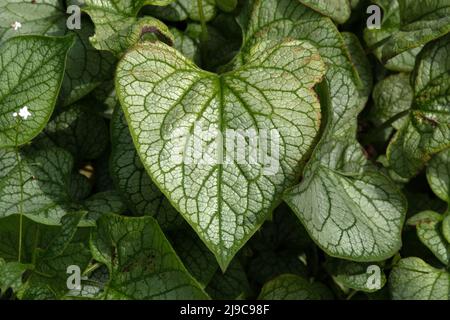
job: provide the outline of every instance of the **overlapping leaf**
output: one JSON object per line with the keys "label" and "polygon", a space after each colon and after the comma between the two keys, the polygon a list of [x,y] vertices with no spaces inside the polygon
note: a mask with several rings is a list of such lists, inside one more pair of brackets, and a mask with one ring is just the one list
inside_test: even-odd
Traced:
{"label": "overlapping leaf", "polygon": [[[52,114],[63,78],[67,52],[74,41],[72,37],[65,37],[61,38],[37,36],[23,36],[10,39],[3,43],[0,48],[0,142],[0,147],[22,145],[36,136],[44,127]],[[25,106],[32,115],[23,121],[18,117],[12,116]]]}
{"label": "overlapping leaf", "polygon": [[[57,148],[51,148],[29,153],[25,153],[21,155],[21,161],[15,163],[15,165],[4,178],[0,180],[0,218],[16,214],[23,215],[39,223],[51,225],[59,225],[62,217],[70,212],[81,210],[88,210],[92,205],[94,198],[87,198],[88,202],[81,201],[77,198],[72,189],[72,182],[73,158],[67,151]],[[104,210],[97,210],[97,214],[117,210],[117,205],[111,210],[111,201],[108,205],[103,207]],[[83,183],[77,186],[83,188],[87,186]],[[76,188],[76,193],[86,194],[81,191]],[[87,226],[92,223],[86,221]],[[120,201],[119,206],[124,207]],[[9,151],[9,154],[14,153],[14,151]]]}
{"label": "overlapping leaf", "polygon": [[390,167],[399,175],[408,179],[417,174],[431,158],[435,154],[450,147],[450,54],[450,34],[425,47],[419,56],[417,61],[413,79],[414,99],[409,118],[403,127],[396,133],[387,150]]}
{"label": "overlapping leaf", "polygon": [[379,0],[374,2],[379,5],[384,9],[384,16],[381,29],[374,28],[365,30],[365,38],[368,45],[374,48],[374,52],[381,61],[385,62],[391,59],[387,64],[391,69],[401,71],[411,71],[414,64],[414,59],[419,52],[421,46],[450,32],[450,2],[447,0],[432,0],[425,3],[420,1],[410,0]]}
{"label": "overlapping leaf", "polygon": [[[93,32],[93,24],[87,19],[81,16],[80,25],[80,29],[69,30],[66,25],[68,17],[66,14],[66,7],[63,0],[28,1],[8,0],[0,4],[2,10],[2,20],[0,23],[0,43],[12,37],[23,35],[46,35],[61,36],[70,33],[75,35],[75,41],[68,53],[65,74],[61,89],[59,103],[67,105],[83,97],[91,91],[103,81],[113,76],[114,58],[109,52],[99,51],[93,48],[89,41],[89,37]],[[20,27],[15,30],[12,25],[17,22],[20,23]]]}
{"label": "overlapping leaf", "polygon": [[325,286],[319,283],[311,283],[306,279],[295,275],[285,274],[287,275],[282,275],[266,283],[262,289],[258,299],[263,300],[323,300],[330,299],[332,295]]}
{"label": "overlapping leaf", "polygon": [[[151,15],[164,20],[173,21],[182,21],[188,19],[196,21],[201,21],[200,12],[197,0],[177,0],[172,2],[167,6],[162,7],[160,6],[155,6],[144,9],[145,12]],[[212,19],[216,13],[215,0],[202,0],[203,7],[202,5],[204,20],[208,21]],[[218,0],[223,2],[223,0]]]}
{"label": "overlapping leaf", "polygon": [[[302,183],[291,190],[284,198],[303,223],[311,236],[321,248],[331,255],[360,261],[381,260],[394,254],[401,245],[400,234],[406,208],[405,200],[395,185],[367,163],[360,145],[356,140],[356,119],[368,98],[368,91],[361,86],[361,79],[354,67],[353,56],[358,57],[357,51],[358,46],[352,46],[353,57],[349,53],[344,41],[333,23],[308,9],[295,1],[283,0],[279,1],[270,0],[262,2],[252,1],[242,15],[240,21],[245,31],[245,42],[242,54],[236,58],[236,62],[245,61],[245,48],[261,38],[287,37],[307,40],[316,45],[327,66],[325,80],[319,91],[323,108],[326,113],[327,124],[321,140],[316,148],[308,165],[305,169]],[[358,63],[360,70],[364,70],[364,63]]]}
{"label": "overlapping leaf", "polygon": [[106,215],[99,219],[97,228],[91,239],[91,249],[96,260],[105,264],[109,268],[110,278],[104,289],[103,297],[108,299],[207,299],[208,297],[199,284],[187,271],[175,253],[156,222],[152,217],[132,218],[123,217],[116,215]]}
{"label": "overlapping leaf", "polygon": [[417,228],[417,235],[422,243],[429,248],[440,261],[445,265],[450,265],[450,244],[443,235],[442,230],[443,225],[442,224],[444,216],[432,211],[423,211],[410,218],[407,223],[414,226]]}
{"label": "overlapping leaf", "polygon": [[316,11],[321,13],[331,18],[337,22],[342,24],[346,22],[349,18],[351,13],[351,5],[349,0],[337,0],[333,1],[321,0],[300,0],[300,2]]}
{"label": "overlapping leaf", "polygon": [[139,10],[145,5],[167,5],[174,0],[142,0],[136,1],[128,0],[124,1],[118,0],[86,0],[86,5],[83,9],[92,19],[95,25],[95,34],[90,40],[94,47],[100,50],[106,50],[110,51],[117,56],[121,56],[124,51],[139,41],[144,34],[148,33],[152,34],[169,43],[173,43],[173,37],[170,33],[168,27],[160,21],[150,16],[146,16],[141,18],[137,17]]}

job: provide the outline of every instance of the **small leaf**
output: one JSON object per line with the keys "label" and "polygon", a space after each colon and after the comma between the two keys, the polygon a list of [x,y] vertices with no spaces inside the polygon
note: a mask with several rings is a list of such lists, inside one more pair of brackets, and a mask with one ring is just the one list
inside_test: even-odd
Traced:
{"label": "small leaf", "polygon": [[[381,126],[389,120],[405,111],[409,110],[411,107],[413,99],[413,90],[410,84],[410,75],[408,74],[401,73],[390,76],[378,82],[373,91],[372,97],[373,95],[374,105],[370,112],[370,118],[376,126]],[[392,125],[395,129],[399,129],[407,120],[407,115],[406,115],[392,123]]]}
{"label": "small leaf", "polygon": [[185,56],[194,62],[194,63],[199,64],[201,60],[201,54],[199,44],[199,42],[190,37],[186,32],[184,33],[175,28],[171,28],[170,31],[174,37],[174,47],[181,52]]}
{"label": "small leaf", "polygon": [[116,61],[114,57],[110,52],[104,51],[99,51],[94,48],[89,41],[89,37],[94,33],[94,28],[92,22],[87,18],[81,18],[81,30],[74,30],[75,38],[74,44],[68,54],[65,75],[62,85],[59,100],[62,105],[67,106],[84,97],[104,81],[112,78]]}
{"label": "small leaf", "polygon": [[[49,225],[60,225],[60,221],[63,216],[71,212],[89,209],[89,203],[87,200],[74,198],[72,180],[73,158],[67,151],[57,148],[50,148],[33,152],[23,153],[19,168],[17,162],[14,169],[5,177],[0,182],[0,218],[18,214],[22,214],[36,222]],[[88,226],[92,225],[92,220],[84,220],[81,225]],[[88,187],[85,183],[77,184],[82,188]],[[82,194],[86,195],[86,193],[78,189],[77,194]],[[22,188],[20,185],[23,180]],[[120,204],[123,207],[122,201]]]}
{"label": "small leaf", "polygon": [[0,257],[0,293],[5,293],[6,290],[10,288],[15,292],[22,286],[22,277],[25,271],[33,267],[29,265],[16,262],[6,262]]}
{"label": "small leaf", "polygon": [[178,229],[170,233],[169,238],[171,241],[176,252],[192,276],[201,284],[204,289],[208,283],[209,283],[219,267],[214,256],[192,230],[187,228]]}
{"label": "small leaf", "polygon": [[[61,36],[65,34],[67,17],[65,10],[64,1],[60,0],[42,0],[33,2],[20,0],[9,0],[0,2],[0,12],[2,12],[2,18],[0,22],[0,43],[12,37],[28,34],[43,35]],[[10,26],[16,21],[21,22],[21,27],[15,30]]]}
{"label": "small leaf", "polygon": [[191,277],[175,253],[156,222],[152,217],[132,218],[115,215],[105,215],[98,220],[98,226],[91,239],[91,250],[95,259],[108,267],[110,274],[110,279],[105,287],[104,298],[109,299],[150,299],[154,300],[165,299],[206,299],[207,297],[200,284]]}
{"label": "small leaf", "polygon": [[88,198],[84,200],[83,204],[83,208],[88,211],[88,216],[86,217],[90,220],[96,220],[100,217],[105,214],[111,213],[120,214],[125,213],[127,208],[122,199],[119,193],[114,190],[108,190],[110,191],[99,192]]}
{"label": "small leaf", "polygon": [[92,160],[98,158],[106,148],[108,144],[108,129],[104,119],[91,111],[86,110],[86,106],[79,104],[74,104],[58,114],[49,122],[44,131],[46,137],[50,138],[57,146],[65,149],[71,153],[77,160]]}
{"label": "small leaf", "polygon": [[450,274],[444,270],[433,268],[422,260],[414,257],[401,259],[397,266],[394,267],[389,278],[389,283],[392,299],[397,300],[450,300]]}
{"label": "small leaf", "polygon": [[67,246],[63,253],[51,259],[42,259],[41,255],[45,253],[38,249],[37,260],[33,273],[30,276],[25,284],[18,293],[19,299],[32,300],[51,300],[60,299],[68,294],[69,290],[67,286],[67,281],[68,275],[67,270],[68,266],[78,266],[82,272],[88,265],[91,258],[91,254],[85,245],[80,243],[74,243]]}
{"label": "small leaf", "polygon": [[[3,67],[0,72],[0,147],[20,145],[27,143],[41,131],[49,119],[53,111],[59,91],[64,73],[66,55],[73,42],[73,37],[55,38],[39,36],[23,36],[12,38],[3,43],[0,48],[0,63]],[[30,119],[18,121],[12,114],[27,106],[31,114]]]}
{"label": "small leaf", "polygon": [[[388,9],[384,19],[381,30],[373,29],[367,29],[365,36],[370,46],[378,47],[380,60],[384,62],[400,54],[424,45],[431,41],[443,36],[450,32],[450,3],[446,0],[436,0],[428,2],[425,6],[421,1],[409,0],[396,0],[392,1],[380,0],[375,2],[379,4],[384,8]],[[410,60],[418,51],[409,51],[412,57],[406,58]]]}
{"label": "small leaf", "polygon": [[[154,6],[146,7],[144,10],[145,13],[154,16],[154,17],[168,21],[181,21],[189,19],[196,21],[200,21],[199,9],[197,0],[177,0],[166,6]],[[203,11],[205,22],[210,21],[214,17],[216,13],[215,0],[203,0]]]}
{"label": "small leaf", "polygon": [[310,282],[304,278],[294,275],[286,274],[277,277],[264,285],[258,298],[258,300],[322,300],[329,299],[331,294],[327,288],[320,284]]}
{"label": "small leaf", "polygon": [[409,118],[402,128],[395,135],[388,146],[387,154],[390,166],[397,174],[405,178],[409,179],[416,175],[434,155],[450,147],[450,110],[448,106],[450,102],[450,96],[449,92],[450,86],[450,55],[447,54],[450,49],[450,34],[435,42],[431,43],[424,48],[418,58],[413,78],[414,99]]}
{"label": "small leaf", "polygon": [[336,257],[351,259],[357,261],[379,261],[389,258],[397,252],[401,245],[401,232],[406,206],[403,197],[389,179],[376,172],[367,171],[361,175],[353,175],[331,170],[318,164],[299,186],[292,190],[285,198],[290,207],[299,215],[306,226],[312,238],[316,240],[319,246],[329,254]]}
{"label": "small leaf", "polygon": [[124,51],[135,44],[140,41],[142,36],[147,33],[155,34],[157,38],[170,44],[173,44],[173,37],[170,33],[168,27],[160,21],[154,18],[149,16],[138,18],[137,15],[140,9],[145,5],[153,4],[158,6],[168,4],[174,0],[141,0],[137,1],[127,0],[123,1],[113,0],[86,0],[86,6],[82,9],[88,13],[95,25],[96,34],[90,38],[91,43],[97,50],[107,50],[120,57]]}
{"label": "small leaf", "polygon": [[450,148],[439,153],[435,156],[433,158],[428,165],[426,173],[429,184],[435,194],[440,198],[450,204]]}
{"label": "small leaf", "polygon": [[210,296],[214,299],[229,300],[240,300],[245,299],[250,296],[251,292],[250,285],[247,276],[243,267],[241,263],[235,258],[230,264],[225,273],[220,270],[219,269],[211,280],[206,290]]}
{"label": "small leaf", "polygon": [[64,252],[68,245],[72,240],[77,230],[78,225],[86,213],[84,212],[77,213],[71,213],[66,215],[62,217],[61,222],[61,228],[58,235],[56,236],[46,249],[44,257],[47,259],[50,259],[59,256]]}
{"label": "small leaf", "polygon": [[351,13],[351,6],[349,0],[335,0],[331,1],[323,0],[299,0],[300,2],[316,11],[329,17],[336,21],[337,23],[342,24],[346,22],[349,18]]}
{"label": "small leaf", "polygon": [[[334,279],[339,285],[356,290],[370,293],[377,291],[383,288],[386,282],[386,277],[382,269],[378,265],[366,263],[360,263],[335,259],[327,261],[326,267]],[[378,268],[380,270],[379,274],[373,273],[374,268]],[[375,279],[373,278],[379,275],[379,279]]]}
{"label": "small leaf", "polygon": [[417,235],[421,242],[430,249],[433,253],[442,263],[446,265],[450,265],[450,244],[447,242],[442,233],[442,226],[443,216],[435,212],[431,211],[424,211],[415,215],[408,220],[408,224],[417,227]]}

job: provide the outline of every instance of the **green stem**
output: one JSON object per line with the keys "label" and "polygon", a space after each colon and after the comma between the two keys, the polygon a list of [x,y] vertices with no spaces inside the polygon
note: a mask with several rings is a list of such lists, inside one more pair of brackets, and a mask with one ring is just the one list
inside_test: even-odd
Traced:
{"label": "green stem", "polygon": [[88,275],[102,266],[102,264],[97,262],[98,263],[95,263],[90,266],[83,272],[83,276],[84,276]]}
{"label": "green stem", "polygon": [[380,126],[376,128],[379,131],[381,131],[385,129],[390,127],[393,123],[409,114],[410,112],[410,110],[405,110],[395,115],[385,122]]}
{"label": "green stem", "polygon": [[40,230],[39,225],[37,225],[34,241],[32,255],[32,264],[35,265],[37,256],[37,248],[39,240],[40,234]]}
{"label": "green stem", "polygon": [[358,291],[356,290],[352,290],[352,292],[347,296],[346,300],[351,300],[353,297]]}
{"label": "green stem", "polygon": [[18,256],[18,260],[19,264],[21,262],[22,254],[22,249],[23,227],[23,183],[24,185],[23,179],[23,175],[22,170],[20,153],[18,145],[19,126],[21,121],[19,120],[17,121],[16,130],[15,147],[14,147],[17,165],[18,165],[19,175],[20,194],[19,211],[19,235]]}
{"label": "green stem", "polygon": [[206,42],[208,38],[208,33],[205,18],[203,8],[203,0],[197,0],[198,10],[199,15],[201,24],[202,34],[202,42]]}
{"label": "green stem", "polygon": [[[406,116],[410,113],[410,110],[405,110],[395,115],[385,122],[379,126],[374,129],[376,133],[381,132],[386,129],[391,127],[392,124],[398,120]],[[367,134],[363,140],[361,141],[363,145],[367,145],[372,143],[377,139],[377,135],[375,134]]]}

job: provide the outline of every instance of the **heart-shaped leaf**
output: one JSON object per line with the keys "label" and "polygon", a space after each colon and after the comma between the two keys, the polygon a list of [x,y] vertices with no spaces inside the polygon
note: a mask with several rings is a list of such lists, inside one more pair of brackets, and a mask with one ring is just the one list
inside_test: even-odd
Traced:
{"label": "heart-shaped leaf", "polygon": [[[323,77],[324,65],[315,48],[306,42],[296,41],[286,41],[281,43],[265,42],[254,47],[245,65],[229,73],[218,75],[201,70],[175,50],[161,43],[148,43],[142,44],[129,51],[119,64],[116,79],[116,88],[136,147],[145,167],[155,182],[213,252],[222,268],[226,268],[234,255],[259,227],[280,199],[281,192],[299,176],[301,163],[310,150],[319,128],[320,120],[320,106],[312,88]],[[261,141],[260,153],[264,159],[258,163],[252,155],[235,154],[235,137],[225,138],[236,132],[244,138],[248,134],[271,136],[269,143]],[[208,136],[200,143],[204,153],[198,149],[197,140],[189,137],[192,133],[201,139],[204,129]],[[268,164],[268,147],[273,151]],[[198,151],[201,155],[200,164],[196,159]]]}

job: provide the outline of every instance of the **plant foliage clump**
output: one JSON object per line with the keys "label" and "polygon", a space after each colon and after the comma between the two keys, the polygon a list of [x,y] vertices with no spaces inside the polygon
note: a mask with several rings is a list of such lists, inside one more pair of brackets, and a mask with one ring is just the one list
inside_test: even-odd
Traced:
{"label": "plant foliage clump", "polygon": [[[0,4],[0,299],[450,299],[450,1],[380,0],[41,0],[33,1],[4,0]],[[258,150],[238,148],[256,142]]]}

